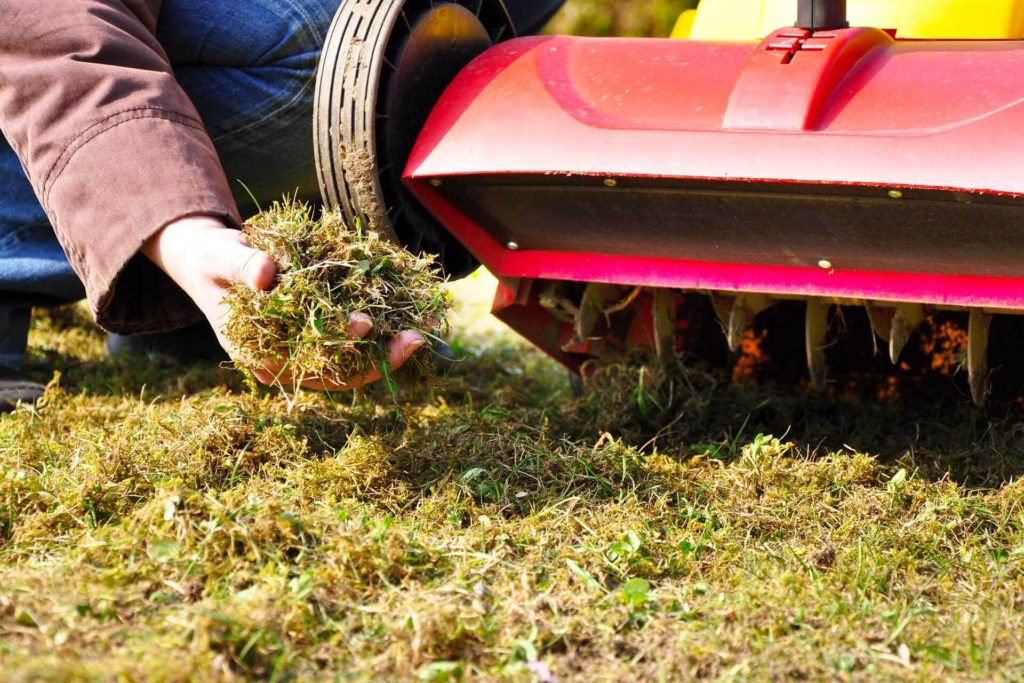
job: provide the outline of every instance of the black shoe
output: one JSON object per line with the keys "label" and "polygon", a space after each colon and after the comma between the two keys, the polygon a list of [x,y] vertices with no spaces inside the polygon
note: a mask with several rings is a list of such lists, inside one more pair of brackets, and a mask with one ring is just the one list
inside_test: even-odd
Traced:
{"label": "black shoe", "polygon": [[180,364],[190,364],[206,362],[221,362],[229,360],[212,329],[206,322],[170,332],[124,336],[115,334],[107,334],[106,349],[108,357],[116,358],[126,354],[153,357],[164,357]]}
{"label": "black shoe", "polygon": [[29,380],[18,371],[7,368],[0,368],[0,413],[7,413],[13,411],[18,404],[33,405],[42,397],[45,391],[45,385]]}

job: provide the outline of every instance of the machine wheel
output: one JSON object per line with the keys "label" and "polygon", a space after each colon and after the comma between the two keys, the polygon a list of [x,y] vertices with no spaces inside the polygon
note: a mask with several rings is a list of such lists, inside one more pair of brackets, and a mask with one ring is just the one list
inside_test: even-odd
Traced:
{"label": "machine wheel", "polygon": [[495,42],[515,35],[510,18],[501,0],[460,0],[456,2],[435,2],[431,0],[344,0],[331,24],[318,71],[315,98],[314,143],[319,180],[326,207],[340,207],[347,218],[417,252],[434,254],[445,273],[452,277],[463,277],[479,265],[463,246],[414,199],[400,179],[406,162],[423,125],[442,93],[462,68]]}

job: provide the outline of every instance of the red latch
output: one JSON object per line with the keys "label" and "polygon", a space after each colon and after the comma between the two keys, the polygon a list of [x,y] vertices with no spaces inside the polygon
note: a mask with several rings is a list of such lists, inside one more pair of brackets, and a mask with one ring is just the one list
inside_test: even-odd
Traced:
{"label": "red latch", "polygon": [[814,126],[836,85],[859,63],[877,48],[891,44],[892,39],[886,32],[868,28],[829,30],[815,32],[787,27],[771,34],[753,51],[734,88],[723,121],[723,128],[745,129],[804,130]]}

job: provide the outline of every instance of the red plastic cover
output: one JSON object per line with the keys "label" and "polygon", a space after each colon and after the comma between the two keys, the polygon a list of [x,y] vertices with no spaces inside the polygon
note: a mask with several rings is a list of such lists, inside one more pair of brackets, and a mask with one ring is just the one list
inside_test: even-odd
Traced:
{"label": "red plastic cover", "polygon": [[[1006,250],[1019,248],[1008,238],[1024,210],[1024,43],[1016,41],[898,41],[876,29],[853,29],[815,34],[784,28],[758,44],[636,39],[528,38],[501,43],[470,64],[449,88],[423,130],[405,171],[406,181],[420,200],[495,273],[501,276],[582,280],[674,287],[1024,309],[1024,259],[1018,276],[1012,258],[994,272],[974,261],[935,260],[935,268],[885,266],[886,243],[877,244],[881,265],[844,269],[842,243],[810,265],[808,253],[788,258],[785,244],[767,245],[765,259],[730,259],[725,241],[722,258],[687,258],[655,249],[590,248],[578,238],[536,249],[510,241],[516,225],[495,227],[465,207],[475,179],[528,179],[531,188],[555,180],[622,192],[624,186],[663,182],[708,183],[707,194],[722,191],[715,183],[728,182],[730,194],[769,186],[834,202],[912,202],[925,197],[932,207],[915,229],[935,228],[935,239],[957,239],[967,249],[978,234],[970,219],[974,205],[998,208]],[[956,204],[955,225],[945,226],[934,202]],[[624,245],[634,241],[638,232],[620,236]],[[687,205],[682,198],[677,208],[682,223]]]}

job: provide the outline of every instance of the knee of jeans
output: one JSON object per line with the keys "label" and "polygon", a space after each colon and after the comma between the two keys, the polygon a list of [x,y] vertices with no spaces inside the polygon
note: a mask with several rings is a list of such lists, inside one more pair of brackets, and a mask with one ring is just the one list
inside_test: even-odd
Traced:
{"label": "knee of jeans", "polygon": [[271,8],[274,14],[284,22],[285,33],[280,40],[263,55],[262,63],[266,65],[283,66],[311,71],[314,70],[332,20],[342,0],[264,0]]}

